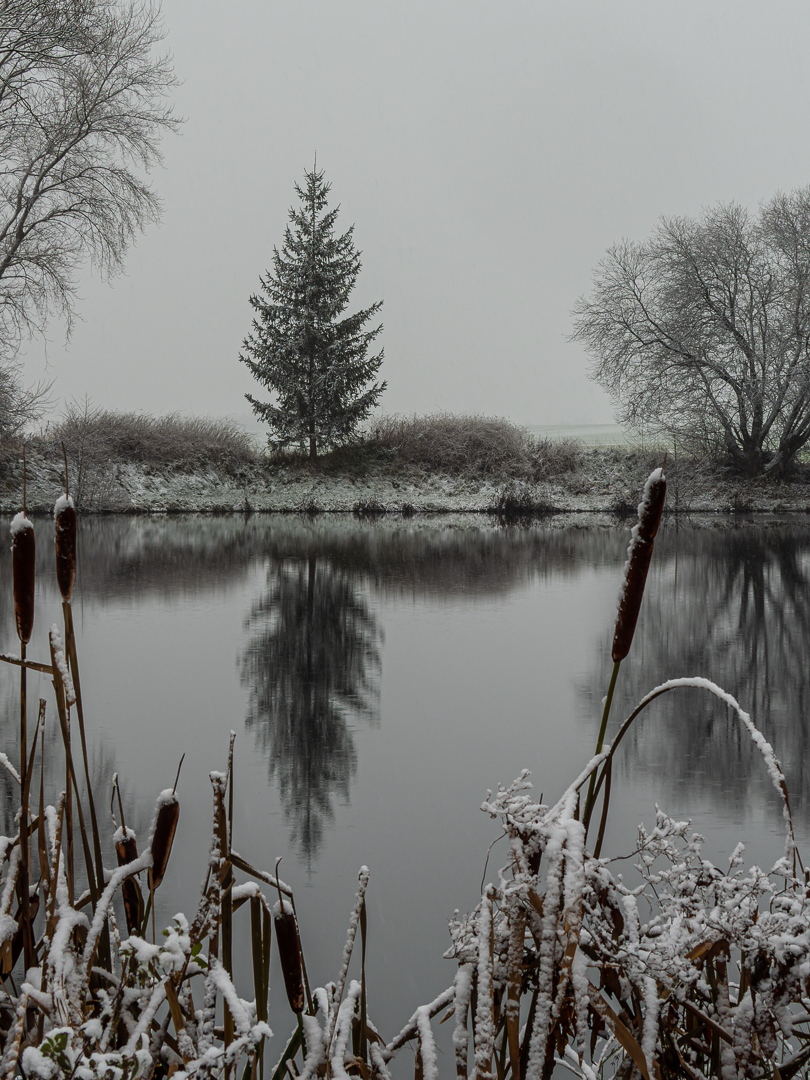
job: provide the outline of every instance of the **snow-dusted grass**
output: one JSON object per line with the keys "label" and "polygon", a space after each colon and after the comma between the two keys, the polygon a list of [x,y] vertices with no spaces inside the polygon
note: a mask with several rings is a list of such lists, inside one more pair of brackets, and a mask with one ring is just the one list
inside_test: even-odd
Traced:
{"label": "snow-dusted grass", "polygon": [[156,466],[170,464],[182,467],[197,466],[203,463],[216,463],[221,466],[232,467],[254,461],[257,455],[256,442],[237,423],[224,419],[170,414],[156,417],[148,414],[120,412],[72,402],[61,420],[51,426],[46,434],[57,444],[65,443],[73,471],[78,471],[82,454],[102,455],[109,461],[149,463]]}
{"label": "snow-dusted grass", "polygon": [[582,456],[582,446],[574,439],[551,440],[535,438],[520,427],[502,418],[439,413],[423,416],[388,415],[377,419],[370,427],[367,438],[368,445],[388,450],[394,463],[400,466],[415,465],[431,471],[465,475],[533,479],[548,478],[576,471]]}
{"label": "snow-dusted grass", "polygon": [[[552,513],[609,513],[622,517],[635,514],[638,478],[662,463],[664,448],[615,446],[589,447],[572,440],[540,439],[501,419],[447,415],[407,418],[387,417],[356,441],[321,455],[316,462],[291,452],[268,456],[234,425],[214,420],[117,414],[91,407],[76,409],[55,432],[67,442],[76,507],[85,512],[259,512],[418,513],[495,513],[510,520]],[[810,512],[810,464],[799,462],[789,478],[746,479],[730,471],[719,461],[681,454],[669,456],[670,513]],[[51,512],[53,488],[63,470],[61,443],[50,427],[28,443],[28,506],[31,513]],[[19,446],[0,446],[0,510],[16,512],[23,484]]]}
{"label": "snow-dusted grass", "polygon": [[[97,862],[98,828],[88,774],[86,795],[76,781],[69,731],[74,712],[86,749],[70,602],[65,599],[65,642],[56,626],[50,630],[51,673],[71,788],[50,801],[29,786],[36,755],[46,753],[35,728],[27,767],[18,771],[0,754],[21,787],[20,833],[0,839],[0,1079],[21,1073],[44,1080],[153,1077],[274,1077],[391,1079],[391,1061],[408,1045],[415,1051],[417,1080],[436,1080],[441,1074],[489,1080],[550,1080],[560,1069],[586,1080],[605,1077],[675,1080],[684,1077],[795,1077],[810,1060],[810,890],[795,842],[785,777],[773,750],[733,696],[706,679],[675,678],[654,688],[553,804],[535,800],[527,772],[485,799],[482,809],[502,824],[509,852],[472,913],[451,918],[448,957],[457,965],[446,989],[415,1009],[399,1033],[388,1041],[372,1022],[374,1003],[367,1000],[365,972],[367,868],[362,866],[337,978],[323,987],[309,986],[292,891],[276,874],[255,867],[231,846],[234,793],[233,734],[225,772],[210,772],[213,801],[211,842],[199,905],[192,920],[179,913],[157,938],[150,920],[154,893],[167,871],[180,802],[177,783],[157,796],[153,825],[141,853],[117,791],[120,822],[111,825],[119,866],[107,869]],[[703,855],[701,837],[657,807],[654,828],[641,827],[617,861],[601,853],[613,761],[627,730],[662,697],[685,687],[703,689],[718,698],[756,746],[784,809],[785,845],[769,871],[746,867],[741,844],[722,868]],[[271,938],[275,936],[291,1015],[291,1035],[277,1041],[267,1024]],[[659,470],[648,482],[621,595],[645,586],[632,567],[639,548],[654,543],[652,492],[665,482]],[[249,919],[253,972],[234,973],[232,961],[233,922]],[[440,1053],[435,1022],[452,1020],[453,1061]],[[589,813],[602,797],[602,819],[595,851],[588,848]],[[28,871],[32,887],[28,907],[11,908]],[[247,1001],[235,990],[252,976],[253,998]],[[617,628],[627,619],[627,603],[620,603]],[[68,842],[77,826],[82,844]]]}

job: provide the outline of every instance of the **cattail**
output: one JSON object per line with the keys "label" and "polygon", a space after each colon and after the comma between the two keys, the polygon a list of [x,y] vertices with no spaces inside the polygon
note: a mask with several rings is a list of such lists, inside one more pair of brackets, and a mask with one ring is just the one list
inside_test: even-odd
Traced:
{"label": "cattail", "polygon": [[114,841],[117,858],[119,866],[123,866],[137,859],[138,855],[136,835],[134,831],[125,826],[121,826],[116,831],[114,837]]}
{"label": "cattail", "polygon": [[158,798],[158,811],[151,844],[152,866],[149,871],[149,880],[150,890],[156,889],[161,883],[166,871],[170,855],[180,813],[179,802],[174,789],[165,789]]}
{"label": "cattail", "polygon": [[299,933],[296,918],[291,906],[281,895],[273,910],[273,919],[280,960],[288,1000],[293,1013],[302,1014],[304,1007],[304,990]]}
{"label": "cattail", "polygon": [[[122,896],[128,932],[131,934],[139,931],[143,919],[144,909],[143,899],[139,884],[134,877],[128,877],[122,884]],[[125,826],[121,826],[116,832],[114,836],[115,849],[119,866],[124,866],[138,858],[136,836],[133,831]]]}
{"label": "cattail", "polygon": [[31,638],[34,618],[35,542],[33,523],[26,517],[24,512],[20,512],[13,519],[11,525],[12,547],[13,585],[16,630],[21,643],[27,644]]}
{"label": "cattail", "polygon": [[632,531],[612,649],[612,660],[617,663],[626,657],[631,647],[640,608],[653,549],[653,542],[659,528],[666,495],[666,480],[661,467],[651,473],[645,485],[642,501],[639,506],[639,520]]}
{"label": "cattail", "polygon": [[55,526],[56,570],[57,581],[63,600],[70,601],[72,597],[76,571],[76,546],[77,516],[71,495],[63,494],[57,501],[54,508]]}

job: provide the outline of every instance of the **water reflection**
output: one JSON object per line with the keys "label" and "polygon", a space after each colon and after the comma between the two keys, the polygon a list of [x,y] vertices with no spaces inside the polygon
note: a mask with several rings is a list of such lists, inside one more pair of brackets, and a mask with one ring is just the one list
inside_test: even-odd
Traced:
{"label": "water reflection", "polygon": [[615,534],[528,529],[506,530],[463,523],[405,526],[399,523],[358,524],[351,520],[289,518],[275,522],[264,532],[262,550],[269,563],[266,587],[245,621],[250,637],[241,659],[241,678],[250,695],[247,722],[266,756],[271,777],[276,780],[293,845],[309,866],[323,848],[325,826],[334,819],[334,800],[348,800],[358,761],[351,727],[360,720],[379,724],[382,631],[369,605],[369,597],[376,595],[405,599],[440,597],[471,603],[524,586],[536,576],[578,572],[583,565],[600,565],[617,557]]}
{"label": "water reflection", "polygon": [[358,718],[378,724],[381,630],[353,573],[311,553],[306,559],[270,563],[266,592],[254,604],[247,622],[251,637],[241,663],[242,682],[250,689],[247,722],[267,756],[271,776],[277,779],[284,814],[291,827],[291,842],[310,865],[323,843],[325,824],[333,819],[333,798],[349,799],[350,782],[358,763],[351,726]]}
{"label": "water reflection", "polygon": [[[348,798],[358,764],[353,729],[358,723],[379,723],[382,641],[377,604],[475,604],[520,593],[539,580],[573,582],[584,573],[605,570],[617,580],[627,543],[626,529],[536,527],[503,529],[472,517],[362,523],[343,517],[231,517],[83,518],[80,527],[76,612],[121,608],[134,620],[144,599],[165,607],[212,590],[225,597],[251,583],[257,564],[267,566],[267,576],[252,604],[241,594],[239,613],[248,607],[245,641],[233,643],[249,705],[249,723],[279,789],[297,848],[309,862],[317,856],[338,801]],[[734,528],[666,528],[660,535],[635,645],[620,677],[615,718],[625,715],[642,694],[667,676],[695,674],[711,677],[738,697],[776,748],[787,773],[797,815],[810,810],[810,671],[805,656],[810,629],[810,527],[805,523],[757,523]],[[689,693],[663,699],[627,741],[618,767],[634,777],[655,776],[667,797],[677,788],[683,805],[693,796],[712,799],[728,816],[745,812],[752,784],[768,785],[749,743],[714,699]],[[572,654],[570,670],[548,672],[550,680],[573,680],[583,662],[594,670],[582,683],[587,715],[595,730],[611,667],[609,620],[605,620],[601,657]],[[16,678],[0,680],[0,740],[11,757],[16,755]],[[38,589],[55,596],[51,520],[38,522]],[[0,648],[16,651],[10,585],[0,591]],[[10,545],[0,543],[0,580],[10,583]],[[13,795],[0,772],[0,816],[13,805]],[[39,649],[45,640],[44,622],[34,630]],[[56,745],[49,756],[55,766],[60,759]]]}
{"label": "water reflection", "polygon": [[[775,748],[785,770],[795,813],[805,815],[810,797],[810,666],[806,660],[810,631],[810,528],[793,525],[772,525],[766,528],[667,530],[657,546],[634,648],[621,670],[616,718],[625,714],[653,686],[669,677],[699,675],[710,678],[736,697]],[[690,689],[665,696],[629,740],[624,753],[624,770],[655,775],[668,791],[679,789],[689,797],[708,797],[726,811],[744,812],[751,784],[768,786],[759,755],[724,707],[708,695]],[[600,699],[608,680],[611,664],[607,639],[603,657],[586,690],[595,703]]]}

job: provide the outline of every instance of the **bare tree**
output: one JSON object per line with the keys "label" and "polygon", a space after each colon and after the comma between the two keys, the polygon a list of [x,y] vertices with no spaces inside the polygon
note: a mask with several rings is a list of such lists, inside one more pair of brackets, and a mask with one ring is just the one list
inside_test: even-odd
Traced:
{"label": "bare tree", "polygon": [[593,377],[612,394],[620,421],[645,426],[701,446],[725,451],[737,466],[749,474],[782,473],[810,438],[810,187],[776,196],[754,217],[735,203],[705,211],[700,219],[664,218],[649,240],[641,245],[626,241],[610,249],[595,271],[593,293],[576,305],[574,338],[583,341],[594,359]]}
{"label": "bare tree", "polygon": [[142,175],[160,161],[159,136],[178,124],[164,98],[175,82],[170,57],[154,53],[163,36],[158,8],[138,0],[0,0],[0,366],[15,381],[14,361],[23,338],[42,331],[50,313],[64,318],[68,334],[74,319],[78,268],[88,259],[106,276],[120,270],[129,242],[160,213],[160,201]]}

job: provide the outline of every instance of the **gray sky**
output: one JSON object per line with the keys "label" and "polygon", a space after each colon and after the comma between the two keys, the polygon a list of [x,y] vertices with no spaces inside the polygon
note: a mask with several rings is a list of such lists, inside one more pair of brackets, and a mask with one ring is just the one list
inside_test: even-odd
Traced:
{"label": "gray sky", "polygon": [[317,154],[341,209],[337,227],[354,225],[364,264],[354,296],[357,306],[383,299],[385,412],[453,411],[501,415],[528,424],[597,424],[611,421],[611,402],[587,377],[587,357],[568,338],[572,303],[589,288],[592,270],[608,246],[624,237],[643,240],[662,214],[697,215],[703,206],[733,199],[753,208],[772,193],[810,184],[809,4],[799,2],[574,0],[406,0],[228,0],[163,0],[167,40],[182,84],[175,92],[176,111],[188,119],[180,135],[165,138],[165,168],[153,177],[166,206],[162,226],[148,230],[128,256],[126,274],[107,286],[87,271],[81,280],[80,322],[66,350],[59,324],[51,324],[47,354],[39,344],[27,350],[26,377],[54,377],[58,400],[85,395],[109,408],[248,416],[244,393],[257,387],[237,356],[252,315],[248,302],[283,235],[294,187]]}

